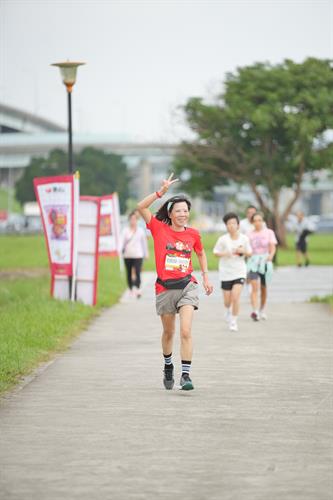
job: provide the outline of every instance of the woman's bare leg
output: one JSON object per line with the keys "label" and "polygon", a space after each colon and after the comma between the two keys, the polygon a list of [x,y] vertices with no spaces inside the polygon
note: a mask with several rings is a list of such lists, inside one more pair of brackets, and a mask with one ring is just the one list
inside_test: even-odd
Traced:
{"label": "woman's bare leg", "polygon": [[192,359],[193,348],[192,335],[192,324],[194,308],[190,305],[185,305],[180,308],[179,314],[180,316],[180,329],[181,351],[181,359],[191,361]]}
{"label": "woman's bare leg", "polygon": [[161,314],[161,319],[163,327],[163,331],[161,340],[162,344],[163,354],[166,355],[172,353],[173,347],[173,342],[175,331],[175,314]]}

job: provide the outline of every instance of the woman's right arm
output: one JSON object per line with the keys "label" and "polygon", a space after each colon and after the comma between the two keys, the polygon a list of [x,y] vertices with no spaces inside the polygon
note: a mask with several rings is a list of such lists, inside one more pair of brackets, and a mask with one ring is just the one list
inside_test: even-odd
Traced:
{"label": "woman's right arm", "polygon": [[173,174],[171,174],[169,178],[163,181],[162,185],[160,190],[147,196],[143,200],[138,203],[137,208],[140,214],[143,218],[147,224],[151,221],[152,215],[149,209],[153,202],[162,197],[168,190],[171,185],[180,179],[176,179],[172,180]]}
{"label": "woman's right arm", "polygon": [[149,209],[150,205],[160,197],[157,193],[158,192],[156,192],[149,195],[143,199],[143,200],[138,203],[137,208],[140,214],[143,218],[147,224],[150,223],[152,217],[152,213]]}

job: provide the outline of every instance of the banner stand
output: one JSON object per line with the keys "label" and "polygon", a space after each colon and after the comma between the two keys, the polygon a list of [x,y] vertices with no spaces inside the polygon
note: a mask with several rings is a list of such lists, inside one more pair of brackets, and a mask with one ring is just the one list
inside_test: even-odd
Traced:
{"label": "banner stand", "polygon": [[117,256],[119,259],[119,269],[122,274],[124,271],[124,264],[121,249],[121,243],[120,212],[118,195],[116,192],[109,195],[100,196],[101,203],[100,208],[101,212],[100,217],[100,233],[99,254],[103,256]]}
{"label": "banner stand", "polygon": [[34,189],[39,206],[44,230],[51,273],[51,294],[54,298],[62,300],[80,301],[88,305],[96,305],[97,299],[98,263],[99,255],[114,256],[118,257],[120,272],[124,273],[124,265],[121,249],[119,200],[117,193],[100,197],[79,195],[79,171],[74,176],[70,175],[47,177],[34,179]]}
{"label": "banner stand", "polygon": [[73,274],[74,242],[75,224],[77,224],[77,212],[75,208],[77,203],[78,191],[78,186],[74,188],[74,175],[65,175],[63,176],[58,176],[35,178],[33,182],[36,198],[39,204],[46,242],[49,262],[51,273],[51,295],[56,298],[68,301],[71,297],[71,292],[70,287]]}
{"label": "banner stand", "polygon": [[77,270],[76,279],[76,300],[80,301],[87,305],[96,305],[97,299],[98,266],[99,248],[100,209],[100,198],[92,196],[81,196],[79,207],[80,215],[79,219],[78,236]]}

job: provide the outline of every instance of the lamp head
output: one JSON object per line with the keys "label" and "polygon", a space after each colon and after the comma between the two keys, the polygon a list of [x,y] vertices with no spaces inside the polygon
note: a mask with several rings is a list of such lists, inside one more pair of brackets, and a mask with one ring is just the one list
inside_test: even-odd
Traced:
{"label": "lamp head", "polygon": [[83,62],[79,62],[65,61],[67,62],[62,62],[50,64],[53,66],[59,67],[64,85],[66,86],[68,92],[71,92],[76,80],[76,75],[78,66],[86,64]]}

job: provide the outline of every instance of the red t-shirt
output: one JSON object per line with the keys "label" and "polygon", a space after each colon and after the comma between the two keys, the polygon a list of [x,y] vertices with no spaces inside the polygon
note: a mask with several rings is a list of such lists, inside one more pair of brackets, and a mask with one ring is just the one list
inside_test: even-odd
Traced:
{"label": "red t-shirt", "polygon": [[[154,246],[156,270],[158,277],[162,280],[183,278],[187,275],[192,273],[193,269],[191,258],[192,249],[198,254],[202,252],[203,248],[200,235],[197,230],[188,227],[183,231],[178,232],[173,230],[170,226],[160,221],[153,216],[147,226],[151,232],[154,242]],[[157,294],[167,290],[161,285],[156,283],[155,288]],[[192,281],[197,282],[193,276]]]}

